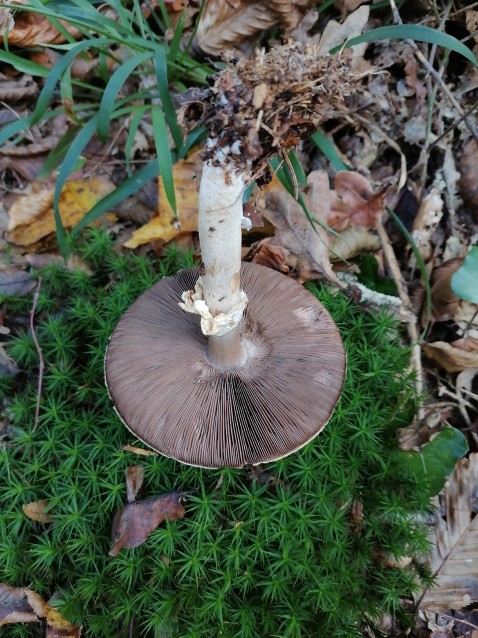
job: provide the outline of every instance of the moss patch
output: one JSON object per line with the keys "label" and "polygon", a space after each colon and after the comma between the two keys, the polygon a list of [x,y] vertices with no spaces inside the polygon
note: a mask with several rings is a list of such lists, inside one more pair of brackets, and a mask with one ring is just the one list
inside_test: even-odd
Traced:
{"label": "moss patch", "polygon": [[[25,327],[10,344],[9,353],[23,370],[21,377],[0,380],[0,388],[9,421],[9,439],[0,453],[1,472],[0,557],[3,579],[12,586],[29,586],[47,599],[55,594],[57,607],[72,623],[83,624],[85,637],[125,636],[132,621],[135,636],[305,637],[323,635],[349,638],[362,635],[362,623],[388,611],[401,618],[402,600],[418,585],[415,563],[404,569],[388,567],[383,556],[412,556],[425,548],[425,533],[411,524],[408,515],[428,506],[422,491],[392,463],[396,428],[407,423],[413,410],[413,388],[407,369],[410,354],[402,346],[396,324],[389,316],[364,314],[342,295],[309,285],[339,324],[348,356],[348,371],[344,392],[332,420],[316,440],[292,456],[257,470],[205,470],[186,466],[160,456],[138,456],[120,448],[135,441],[113,412],[103,380],[103,359],[108,338],[125,308],[158,278],[192,264],[191,259],[172,251],[160,264],[136,255],[115,253],[103,231],[92,231],[79,251],[92,273],[51,266],[43,271],[35,328],[46,364],[39,426],[33,429],[37,387],[37,356],[33,339]],[[124,469],[139,462],[146,470],[144,497],[176,490],[198,490],[186,503],[186,518],[160,526],[141,547],[108,557],[112,516],[125,500]],[[25,516],[21,505],[46,498],[53,518],[51,523],[34,522]],[[7,299],[7,318],[26,322],[32,299]],[[2,636],[41,636],[40,625],[10,625],[2,628]]]}

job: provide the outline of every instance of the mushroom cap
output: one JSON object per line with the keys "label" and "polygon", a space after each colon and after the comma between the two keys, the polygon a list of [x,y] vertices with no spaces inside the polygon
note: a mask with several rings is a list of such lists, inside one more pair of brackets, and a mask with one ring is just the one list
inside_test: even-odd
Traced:
{"label": "mushroom cap", "polygon": [[163,278],[136,300],[120,320],[110,339],[106,357],[106,381],[117,412],[129,430],[139,439],[162,454],[190,465],[211,468],[253,465],[273,461],[288,455],[305,445],[321,431],[328,421],[341,394],[346,368],[345,352],[337,327],[320,302],[297,282],[277,272],[256,264],[244,263],[241,267],[241,284],[249,299],[240,328],[241,336],[247,355],[245,363],[239,367],[221,369],[210,363],[207,356],[207,338],[201,333],[199,316],[183,311],[178,304],[183,292],[194,288],[199,273],[197,269],[182,270],[173,277]]}

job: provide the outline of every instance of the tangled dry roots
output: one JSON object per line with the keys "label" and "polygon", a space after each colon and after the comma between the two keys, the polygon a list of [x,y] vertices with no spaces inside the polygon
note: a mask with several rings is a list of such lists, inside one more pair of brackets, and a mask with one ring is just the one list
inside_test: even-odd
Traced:
{"label": "tangled dry roots", "polygon": [[210,137],[217,140],[214,150],[206,151],[204,159],[210,159],[218,148],[228,147],[236,150],[234,160],[238,168],[252,165],[253,169],[267,162],[279,148],[289,148],[295,146],[301,138],[310,133],[335,109],[343,103],[345,97],[350,94],[353,81],[346,54],[334,56],[319,56],[316,47],[306,47],[296,42],[272,48],[268,53],[259,52],[253,60],[232,58],[227,59],[227,67],[216,75],[214,83],[198,112],[198,102],[190,102],[183,114],[183,120],[199,120],[194,114],[200,113],[199,121],[207,127]]}

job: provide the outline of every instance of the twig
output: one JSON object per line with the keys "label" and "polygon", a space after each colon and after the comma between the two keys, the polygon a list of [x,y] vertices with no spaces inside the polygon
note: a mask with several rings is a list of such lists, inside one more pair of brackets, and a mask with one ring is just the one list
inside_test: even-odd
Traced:
{"label": "twig", "polygon": [[[394,280],[397,286],[399,296],[405,308],[411,312],[411,304],[409,296],[405,286],[403,283],[400,268],[391,243],[385,230],[381,222],[378,222],[376,227],[381,243],[384,254]],[[407,328],[412,345],[412,364],[416,372],[415,381],[415,390],[418,397],[422,396],[423,392],[423,375],[421,359],[421,350],[417,328],[416,321],[407,321]],[[424,420],[424,409],[420,406],[417,413],[417,417],[419,421]]]}
{"label": "twig", "polygon": [[39,359],[39,373],[37,389],[37,396],[34,426],[34,431],[39,424],[39,416],[42,388],[44,369],[44,362],[42,350],[37,339],[34,327],[34,318],[38,301],[42,280],[39,276],[37,287],[34,296],[32,308],[30,314],[30,328]]}
{"label": "twig", "polygon": [[478,626],[470,622],[460,618],[448,615],[444,613],[440,612],[434,612],[441,616],[457,622],[460,623],[464,624],[473,628],[474,629],[478,629]]}
{"label": "twig", "polygon": [[[473,125],[452,93],[445,83],[440,75],[428,61],[420,50],[415,41],[406,39],[406,41],[414,51],[417,58],[435,80],[456,111],[462,118],[474,139],[478,142],[478,134]],[[403,24],[401,18],[394,0],[389,0],[394,18],[395,24]]]}

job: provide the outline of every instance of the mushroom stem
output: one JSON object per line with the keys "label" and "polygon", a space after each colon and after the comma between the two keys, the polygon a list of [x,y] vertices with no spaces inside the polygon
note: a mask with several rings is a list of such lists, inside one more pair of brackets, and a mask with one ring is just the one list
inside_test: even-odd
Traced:
{"label": "mushroom stem", "polygon": [[245,175],[229,163],[215,165],[209,160],[203,167],[199,196],[199,211],[198,226],[204,272],[202,278],[203,298],[212,316],[216,317],[221,314],[227,315],[235,311],[234,325],[229,328],[223,328],[220,335],[209,334],[208,354],[211,361],[221,367],[240,365],[243,358],[239,326],[243,311],[237,309],[241,302],[240,276],[242,239],[241,224],[243,213],[242,197],[245,186]]}

